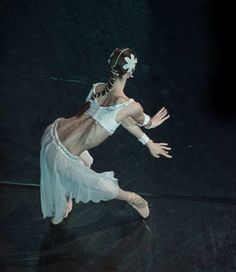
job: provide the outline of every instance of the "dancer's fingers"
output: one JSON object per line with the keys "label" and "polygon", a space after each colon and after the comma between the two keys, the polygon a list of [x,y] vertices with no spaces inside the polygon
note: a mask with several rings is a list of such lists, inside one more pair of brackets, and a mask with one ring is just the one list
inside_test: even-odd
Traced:
{"label": "dancer's fingers", "polygon": [[164,118],[163,117],[163,121],[169,118],[171,116],[169,115]]}
{"label": "dancer's fingers", "polygon": [[161,120],[163,121],[169,118],[170,116],[171,115],[165,116],[167,114],[163,114],[165,115],[156,116],[152,118],[152,121],[156,122],[154,121],[158,120],[159,122],[159,119],[163,119]]}
{"label": "dancer's fingers", "polygon": [[163,146],[162,148],[164,149],[171,150],[171,148],[169,147]]}
{"label": "dancer's fingers", "polygon": [[162,109],[157,112],[153,117],[155,117],[163,113],[165,110],[163,107]]}
{"label": "dancer's fingers", "polygon": [[165,107],[163,107],[158,111],[160,112],[165,110]]}
{"label": "dancer's fingers", "polygon": [[165,153],[162,154],[162,155],[168,158],[172,158],[172,156]]}
{"label": "dancer's fingers", "polygon": [[167,110],[164,110],[164,111],[159,114],[161,115],[165,115],[167,112]]}
{"label": "dancer's fingers", "polygon": [[154,118],[161,116],[161,115],[166,113],[168,111],[165,109],[163,110],[161,110],[154,115]]}

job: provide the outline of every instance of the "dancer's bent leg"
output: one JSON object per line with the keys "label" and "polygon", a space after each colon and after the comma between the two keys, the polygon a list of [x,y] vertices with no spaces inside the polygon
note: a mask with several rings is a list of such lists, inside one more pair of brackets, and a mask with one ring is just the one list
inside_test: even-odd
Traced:
{"label": "dancer's bent leg", "polygon": [[125,191],[120,188],[119,189],[119,195],[115,198],[119,200],[129,201],[130,199],[130,192],[129,191]]}
{"label": "dancer's bent leg", "polygon": [[140,215],[144,218],[148,217],[149,215],[149,211],[148,202],[140,196],[137,194],[133,192],[127,191],[125,191],[120,188],[119,189],[119,195],[115,198],[119,200],[124,200],[128,202],[133,208],[137,210]]}

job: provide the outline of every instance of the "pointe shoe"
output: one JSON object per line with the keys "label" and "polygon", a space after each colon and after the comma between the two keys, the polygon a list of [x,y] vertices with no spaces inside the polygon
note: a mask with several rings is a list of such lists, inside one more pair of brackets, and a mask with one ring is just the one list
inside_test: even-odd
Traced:
{"label": "pointe shoe", "polygon": [[67,207],[64,214],[63,218],[67,218],[69,213],[71,212],[73,204],[72,199],[70,199],[67,203]]}
{"label": "pointe shoe", "polygon": [[150,210],[149,212],[148,202],[140,196],[135,193],[131,192],[129,194],[129,200],[127,201],[143,218],[147,218],[149,216]]}
{"label": "pointe shoe", "polygon": [[[68,217],[69,212],[71,212],[73,204],[73,203],[71,199],[67,202],[67,206],[64,213],[63,218],[63,219]],[[52,224],[56,225],[62,222],[62,221],[58,223],[55,223],[54,219],[55,221],[54,216],[51,220]]]}
{"label": "pointe shoe", "polygon": [[61,223],[63,221],[58,222],[60,223],[55,223],[54,219],[55,221],[54,217],[52,217],[51,222],[53,225],[56,225]]}

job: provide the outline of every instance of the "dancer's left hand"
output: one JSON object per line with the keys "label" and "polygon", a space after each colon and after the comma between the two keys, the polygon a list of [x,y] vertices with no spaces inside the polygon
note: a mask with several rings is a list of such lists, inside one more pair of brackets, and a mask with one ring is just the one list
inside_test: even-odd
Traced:
{"label": "dancer's left hand", "polygon": [[148,129],[154,128],[160,125],[170,117],[170,115],[167,115],[167,111],[164,106],[161,110],[160,110],[151,118],[152,124],[150,127],[145,127]]}

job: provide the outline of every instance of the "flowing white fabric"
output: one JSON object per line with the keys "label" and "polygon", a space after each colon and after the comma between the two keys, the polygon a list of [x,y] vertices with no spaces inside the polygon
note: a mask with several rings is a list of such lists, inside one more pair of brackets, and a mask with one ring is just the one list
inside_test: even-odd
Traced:
{"label": "flowing white fabric", "polygon": [[41,139],[40,162],[40,189],[41,207],[44,218],[53,216],[55,223],[59,223],[63,220],[63,216],[67,205],[67,198],[74,199],[76,203],[81,202],[86,203],[89,201],[97,202],[110,200],[116,198],[119,190],[118,179],[114,177],[114,171],[109,171],[98,173],[91,169],[91,165],[93,162],[93,158],[87,150],[77,156],[71,153],[60,141],[58,137],[56,127],[60,118],[58,118],[45,129]]}

